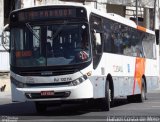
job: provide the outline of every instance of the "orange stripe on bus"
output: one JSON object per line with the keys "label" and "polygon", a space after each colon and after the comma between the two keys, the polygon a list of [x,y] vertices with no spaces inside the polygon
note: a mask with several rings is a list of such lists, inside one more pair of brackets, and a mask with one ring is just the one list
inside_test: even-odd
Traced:
{"label": "orange stripe on bus", "polygon": [[134,79],[133,92],[134,95],[136,85],[136,81],[137,82],[140,89],[141,91],[142,83],[142,77],[145,72],[145,62],[146,62],[144,58],[136,58],[135,70]]}
{"label": "orange stripe on bus", "polygon": [[138,30],[146,32],[146,28],[145,28],[141,26],[137,26],[137,28]]}

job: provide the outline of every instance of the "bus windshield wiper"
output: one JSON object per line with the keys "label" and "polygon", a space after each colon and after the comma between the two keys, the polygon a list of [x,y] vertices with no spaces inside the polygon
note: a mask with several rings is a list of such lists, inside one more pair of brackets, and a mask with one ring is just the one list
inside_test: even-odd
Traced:
{"label": "bus windshield wiper", "polygon": [[30,24],[28,23],[26,23],[26,26],[33,35],[39,40],[41,39],[39,37],[32,28]]}

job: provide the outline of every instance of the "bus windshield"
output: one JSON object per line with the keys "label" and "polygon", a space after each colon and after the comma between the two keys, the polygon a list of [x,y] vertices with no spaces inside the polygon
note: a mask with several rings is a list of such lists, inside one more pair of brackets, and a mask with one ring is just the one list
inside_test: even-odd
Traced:
{"label": "bus windshield", "polygon": [[32,67],[47,66],[68,65],[72,65],[82,63],[89,61],[91,56],[90,45],[88,30],[88,24],[86,23],[67,23],[65,22],[61,24],[39,25],[32,25],[28,23],[27,22],[24,26],[18,27],[12,27],[11,30],[11,63],[13,66],[20,67]]}

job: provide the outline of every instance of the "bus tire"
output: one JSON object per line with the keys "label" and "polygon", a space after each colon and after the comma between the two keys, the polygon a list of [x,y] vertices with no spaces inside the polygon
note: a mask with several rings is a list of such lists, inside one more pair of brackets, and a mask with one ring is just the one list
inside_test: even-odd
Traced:
{"label": "bus tire", "polygon": [[145,99],[146,101],[146,87],[144,79],[142,77],[142,83],[141,94],[136,95],[136,98],[137,102],[144,102]]}
{"label": "bus tire", "polygon": [[111,96],[111,92],[109,88],[109,81],[107,80],[105,84],[105,96],[106,97],[102,98],[102,105],[100,102],[101,106],[101,109],[104,111],[109,111],[110,109],[110,102]]}
{"label": "bus tire", "polygon": [[39,102],[35,102],[35,105],[37,113],[41,113],[39,114],[46,112],[47,105],[46,107],[46,105]]}

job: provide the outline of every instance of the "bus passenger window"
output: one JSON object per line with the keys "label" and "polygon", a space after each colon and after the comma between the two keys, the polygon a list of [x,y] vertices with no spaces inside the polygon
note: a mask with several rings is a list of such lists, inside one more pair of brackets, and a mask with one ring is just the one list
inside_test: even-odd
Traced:
{"label": "bus passenger window", "polygon": [[136,56],[139,57],[143,57],[143,56],[142,52],[140,48],[136,48]]}

